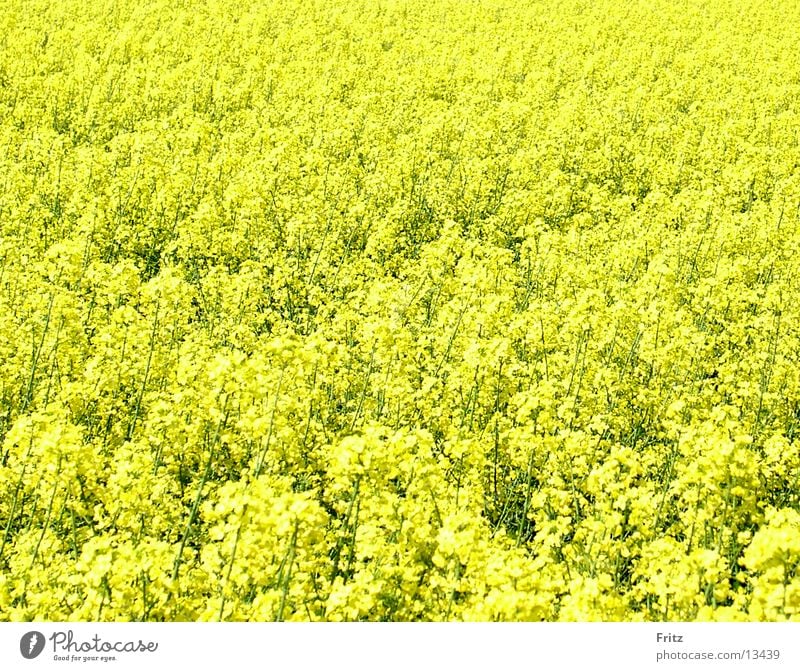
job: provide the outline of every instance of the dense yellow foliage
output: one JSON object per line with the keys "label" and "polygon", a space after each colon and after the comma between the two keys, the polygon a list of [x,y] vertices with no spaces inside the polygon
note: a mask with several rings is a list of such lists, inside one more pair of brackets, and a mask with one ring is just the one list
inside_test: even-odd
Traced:
{"label": "dense yellow foliage", "polygon": [[784,0],[4,0],[0,28],[0,620],[800,620],[800,73],[800,4]]}

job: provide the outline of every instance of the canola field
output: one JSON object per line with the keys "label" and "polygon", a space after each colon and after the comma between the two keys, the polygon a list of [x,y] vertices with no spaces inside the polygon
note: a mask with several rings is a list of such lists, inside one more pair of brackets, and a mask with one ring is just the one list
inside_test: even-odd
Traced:
{"label": "canola field", "polygon": [[5,0],[0,24],[0,619],[8,621],[343,620],[659,621],[800,620],[800,32],[800,3],[782,0]]}

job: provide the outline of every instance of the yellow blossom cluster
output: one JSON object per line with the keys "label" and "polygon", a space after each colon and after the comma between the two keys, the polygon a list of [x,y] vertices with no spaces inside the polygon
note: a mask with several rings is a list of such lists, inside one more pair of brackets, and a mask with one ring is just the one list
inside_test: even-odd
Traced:
{"label": "yellow blossom cluster", "polygon": [[0,28],[0,621],[427,620],[799,620],[800,606],[800,83],[800,4],[785,0],[176,0],[4,0]]}

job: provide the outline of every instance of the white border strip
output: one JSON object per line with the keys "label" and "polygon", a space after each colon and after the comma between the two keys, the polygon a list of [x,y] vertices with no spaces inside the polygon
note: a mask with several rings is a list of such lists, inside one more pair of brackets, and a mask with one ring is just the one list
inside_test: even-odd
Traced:
{"label": "white border strip", "polygon": [[588,623],[439,624],[325,623],[312,624],[204,623],[0,623],[0,667],[3,671],[65,669],[161,670],[206,669],[229,671],[249,669],[315,671],[428,671],[494,670],[524,671],[540,669],[609,668],[615,671],[676,668],[709,669],[800,669],[799,623],[714,624]]}

